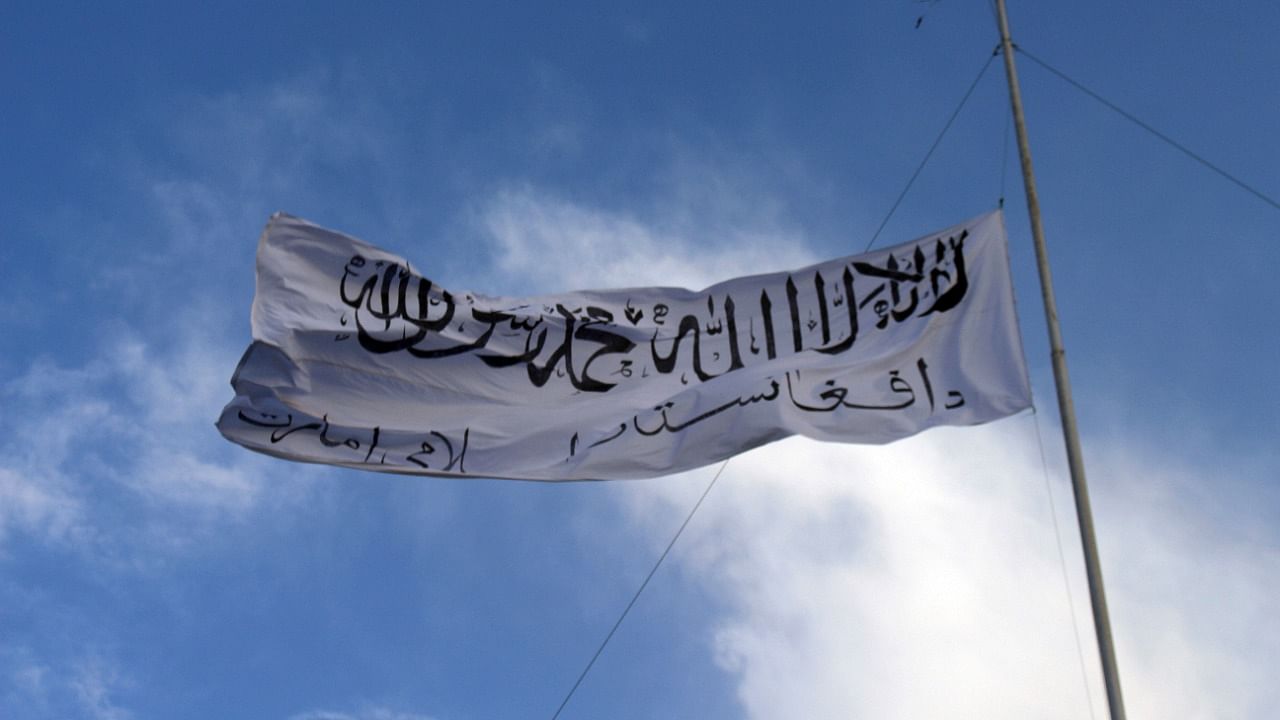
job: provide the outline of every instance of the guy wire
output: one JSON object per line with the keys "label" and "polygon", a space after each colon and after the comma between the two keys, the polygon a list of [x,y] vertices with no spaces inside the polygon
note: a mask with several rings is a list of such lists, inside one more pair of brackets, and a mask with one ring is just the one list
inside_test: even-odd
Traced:
{"label": "guy wire", "polygon": [[731,458],[726,458],[687,515],[682,523],[637,590],[580,674],[575,683],[570,689],[550,720],[556,720],[564,709],[633,607],[688,525],[694,515],[707,497],[728,464]]}
{"label": "guy wire", "polygon": [[1042,468],[1042,475],[1048,500],[1060,564],[1062,579],[1069,611],[1085,695],[1090,718],[1095,718],[1092,697],[1076,611],[1068,575],[1060,527],[1058,520],[1042,434],[1042,430],[1034,400],[1031,413],[1034,420],[1034,427]]}
{"label": "guy wire", "polygon": [[869,251],[889,221],[892,217],[919,175],[926,165],[979,83],[989,66],[998,53],[994,52],[988,58],[938,135],[921,161],[862,252]]}
{"label": "guy wire", "polygon": [[1275,208],[1280,210],[1280,202],[1233,175],[1117,105],[1019,46],[1015,45],[1014,49],[1023,56],[1136,125],[1192,159]]}

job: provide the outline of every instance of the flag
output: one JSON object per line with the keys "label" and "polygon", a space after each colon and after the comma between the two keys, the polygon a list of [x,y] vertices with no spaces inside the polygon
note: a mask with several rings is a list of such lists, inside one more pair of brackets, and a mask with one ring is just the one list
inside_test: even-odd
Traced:
{"label": "flag", "polygon": [[217,422],[223,436],[248,448],[287,459],[387,472],[443,476],[563,480],[651,477],[695,468],[793,434],[829,441],[883,444],[940,425],[974,425],[1007,416],[1030,406],[1030,389],[1016,321],[1003,219],[998,210],[904,244],[794,270],[736,278],[700,290],[654,287],[585,291],[530,297],[503,297],[446,289],[401,257],[286,214],[272,216],[259,243],[251,343],[231,378],[235,395]]}

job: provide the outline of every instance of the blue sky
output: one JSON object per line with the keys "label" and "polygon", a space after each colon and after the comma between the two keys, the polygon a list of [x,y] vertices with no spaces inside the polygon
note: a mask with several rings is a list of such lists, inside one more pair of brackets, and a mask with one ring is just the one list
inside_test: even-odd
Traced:
{"label": "blue sky", "polygon": [[[6,5],[0,15],[0,214],[0,330],[0,718],[278,718],[282,720],[440,720],[550,716],[710,477],[711,469],[645,482],[555,485],[385,477],[260,458],[219,438],[213,427],[248,332],[256,240],[269,214],[282,209],[402,254],[448,287],[506,294],[642,283],[694,285],[861,251],[998,39],[986,4],[950,1],[799,7],[686,3],[420,4],[222,3],[204,9],[164,3]],[[1102,706],[1025,212],[999,62],[994,63],[878,243],[903,241],[990,210],[1004,191],[1022,329],[1040,411],[974,429],[942,429],[881,448],[784,441],[735,459],[562,718],[1081,717]],[[1280,513],[1275,266],[1278,213],[1022,59],[1020,68],[1130,717],[1267,717],[1277,703]],[[1275,4],[1081,3],[1011,7],[1016,42],[1267,193],[1280,196]],[[1036,431],[1041,431],[1065,559],[1060,558]]]}

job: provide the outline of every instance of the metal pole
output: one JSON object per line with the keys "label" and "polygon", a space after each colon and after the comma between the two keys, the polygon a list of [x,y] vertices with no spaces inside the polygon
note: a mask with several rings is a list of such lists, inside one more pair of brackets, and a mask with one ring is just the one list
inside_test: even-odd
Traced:
{"label": "metal pole", "polygon": [[1001,43],[1009,89],[1039,275],[1051,349],[1051,357],[1064,438],[1085,562],[1095,629],[1111,720],[1125,720],[1125,715],[1089,499],[1081,450],[1047,253],[1022,104],[1005,4],[1005,0],[996,0]]}

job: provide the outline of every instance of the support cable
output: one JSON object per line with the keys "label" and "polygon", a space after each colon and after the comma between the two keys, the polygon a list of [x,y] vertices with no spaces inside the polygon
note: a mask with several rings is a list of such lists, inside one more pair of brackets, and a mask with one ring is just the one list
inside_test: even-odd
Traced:
{"label": "support cable", "polygon": [[1095,718],[1092,696],[1078,621],[1067,569],[1061,531],[1058,520],[1040,422],[1034,401],[1031,412],[1033,418],[1043,476],[1060,564],[1061,572],[1075,643],[1086,701],[1091,720]]}
{"label": "support cable", "polygon": [[1002,143],[1000,192],[998,202],[998,208],[1003,209],[1006,193],[1006,183],[1010,142],[1010,133],[1012,122],[1012,113],[1007,113]]}
{"label": "support cable", "polygon": [[552,716],[551,720],[557,720],[602,653],[625,619],[694,516],[707,497],[728,464],[731,458],[727,458],[720,466],[662,553],[657,560],[591,658]]}
{"label": "support cable", "polygon": [[1103,105],[1192,159],[1280,211],[1280,202],[1233,175],[1117,105],[1019,46],[1015,45],[1014,49],[1020,54]]}
{"label": "support cable", "polygon": [[862,252],[870,250],[926,165],[974,91],[991,63],[998,54],[998,47],[986,61],[966,92],[910,178]]}

